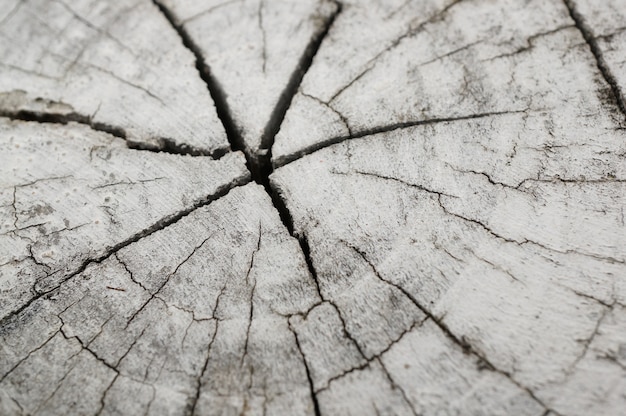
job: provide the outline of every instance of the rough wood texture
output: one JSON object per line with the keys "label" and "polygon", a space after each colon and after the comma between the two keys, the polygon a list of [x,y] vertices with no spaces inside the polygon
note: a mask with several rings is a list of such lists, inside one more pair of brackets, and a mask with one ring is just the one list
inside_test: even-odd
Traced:
{"label": "rough wood texture", "polygon": [[114,248],[132,241],[156,227],[224,192],[232,183],[246,181],[249,176],[241,153],[228,154],[218,161],[205,157],[197,158],[127,149],[123,140],[78,124],[63,126],[46,124],[5,121],[0,123],[0,242],[0,319],[17,310],[32,299],[52,289],[91,260],[97,260]]}
{"label": "rough wood texture", "polygon": [[191,0],[158,0],[173,16],[176,22],[189,37],[190,41],[201,55],[218,92],[229,112],[235,134],[242,139],[241,147],[248,153],[254,156],[268,151],[291,97],[291,90],[296,88],[317,45],[337,10],[337,5],[329,0],[270,0],[221,1],[215,0],[199,2]]}
{"label": "rough wood texture", "polygon": [[[334,409],[339,401],[358,402],[368,378],[376,371],[387,390],[398,385],[417,414],[432,407],[452,410],[459,404],[462,414],[522,414],[510,406],[519,405],[519,386],[531,393],[542,410],[552,409],[564,415],[620,414],[626,402],[626,370],[624,366],[626,303],[626,227],[624,223],[626,164],[623,157],[625,137],[610,130],[596,136],[578,126],[565,125],[565,133],[575,126],[582,142],[572,134],[563,135],[558,126],[549,132],[542,131],[547,119],[542,115],[512,114],[408,128],[348,141],[325,149],[278,170],[271,178],[292,215],[296,234],[307,240],[323,299],[334,307],[353,351],[351,355],[338,347],[326,350],[330,357],[305,350],[316,387],[327,386],[319,396],[321,408]],[[451,347],[466,348],[465,361],[476,361],[489,371],[476,373],[490,381],[473,381],[465,374],[466,383],[487,389],[471,393],[488,397],[489,408],[471,412],[473,396],[460,395],[461,404],[444,395],[440,404],[435,406],[429,396],[438,377],[415,383],[424,370],[420,351],[431,349],[433,336]],[[301,336],[303,345],[317,345],[330,320],[309,318]],[[375,387],[367,393],[372,402],[365,414],[390,403],[386,389]],[[416,350],[415,355],[392,354],[397,350]],[[495,375],[511,380],[509,387]],[[525,401],[520,407],[533,410]],[[492,391],[497,386],[507,393]]]}
{"label": "rough wood texture", "polygon": [[[557,2],[508,0],[496,2],[485,1],[432,1],[428,13],[416,15],[402,10],[385,17],[386,7],[377,14],[370,12],[369,1],[346,5],[330,31],[289,110],[277,136],[273,152],[273,163],[280,165],[298,156],[345,137],[368,134],[393,127],[453,118],[473,117],[482,114],[522,111],[552,111],[564,119],[599,111],[586,103],[590,94],[610,95],[610,89],[598,71],[596,62],[564,4]],[[395,21],[395,26],[403,29],[398,33],[386,31],[374,32],[375,41],[354,36],[354,26],[368,28],[389,20]]]}
{"label": "rough wood texture", "polygon": [[424,415],[623,416],[626,405],[626,143],[624,0],[455,0],[133,0],[129,2],[38,0],[0,0],[0,415]]}
{"label": "rough wood texture", "polygon": [[127,138],[133,145],[141,147],[175,149],[181,152],[220,154],[228,149],[228,142],[206,86],[198,76],[193,54],[184,47],[180,37],[150,0],[136,0],[120,2],[105,2],[97,0],[74,0],[70,2],[59,0],[2,0],[0,10],[0,115],[79,121]]}
{"label": "rough wood texture", "polygon": [[616,103],[626,115],[626,0],[612,0],[601,2],[586,0],[568,0],[566,3],[577,25],[590,45],[606,80],[612,87]]}
{"label": "rough wood texture", "polygon": [[305,366],[294,334],[289,324],[288,316],[306,311],[319,300],[315,286],[297,242],[285,230],[262,187],[248,184],[209,205],[193,212],[172,225],[122,249],[69,280],[48,297],[39,299],[4,325],[0,334],[2,351],[0,413],[97,414],[186,414],[194,411],[200,414],[313,414],[313,406]]}

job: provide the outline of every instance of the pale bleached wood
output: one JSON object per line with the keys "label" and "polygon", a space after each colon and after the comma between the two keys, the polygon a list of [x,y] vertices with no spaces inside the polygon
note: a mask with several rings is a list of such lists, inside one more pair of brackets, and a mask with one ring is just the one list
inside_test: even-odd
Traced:
{"label": "pale bleached wood", "polygon": [[17,115],[24,112],[46,117],[54,116],[64,119],[74,119],[125,135],[128,140],[137,146],[178,149],[185,152],[222,153],[229,148],[224,129],[218,118],[210,95],[196,68],[195,56],[184,47],[181,38],[151,0],[137,0],[118,2],[104,2],[96,0],[26,0],[17,2],[3,0],[0,6],[0,114]]}
{"label": "pale bleached wood", "polygon": [[132,239],[180,213],[191,209],[236,183],[247,181],[249,176],[240,153],[228,154],[218,161],[205,157],[191,157],[127,149],[123,140],[78,124],[64,126],[17,121],[12,122],[5,119],[0,122],[0,203],[2,215],[0,226],[0,309],[2,318],[21,307],[32,298],[52,288],[93,259],[98,259],[111,249]]}
{"label": "pale bleached wood", "polygon": [[[546,408],[565,415],[620,414],[626,405],[623,393],[626,383],[622,354],[625,343],[623,324],[626,299],[626,231],[624,221],[626,166],[623,157],[625,135],[616,129],[598,129],[594,117],[565,125],[545,114],[509,114],[414,127],[347,141],[314,153],[275,171],[271,179],[292,215],[296,233],[307,239],[323,298],[333,305],[343,320],[346,333],[370,365],[340,342],[322,336],[327,324],[311,312],[305,324],[296,327],[311,368],[321,407],[340,414],[348,412],[349,403],[359,403],[361,414],[373,414],[384,405],[395,409],[399,399],[387,392],[395,384],[401,387],[416,413],[473,414],[541,414]],[[437,395],[440,377],[468,393]],[[438,364],[425,370],[420,351],[439,350]],[[485,371],[465,373],[479,357],[489,362]],[[452,352],[467,344],[470,351],[466,356]],[[537,403],[518,391],[531,391]],[[457,356],[461,364],[443,364]],[[458,377],[469,384],[464,385],[451,381]],[[334,342],[335,349],[317,344]],[[428,326],[421,323],[425,315],[430,317]],[[433,337],[444,344],[434,348]],[[372,402],[364,402],[363,389]],[[328,357],[315,351],[328,351]]]}
{"label": "pale bleached wood", "polygon": [[274,121],[276,108],[288,104],[279,101],[289,99],[297,85],[289,85],[292,79],[297,80],[302,71],[309,55],[313,54],[317,41],[325,30],[337,9],[337,4],[329,0],[262,0],[228,1],[158,0],[172,14],[202,55],[210,75],[223,92],[225,103],[229,110],[237,135],[241,136],[247,152],[253,155],[265,152],[273,132],[266,133],[267,127],[280,122],[282,114]]}
{"label": "pale bleached wood", "polygon": [[[0,114],[57,124],[0,120],[0,414],[361,415],[621,415],[626,407],[626,226],[626,143],[622,115],[612,96],[605,68],[618,72],[622,58],[619,3],[466,0],[386,1],[294,1],[231,1],[141,0],[115,5],[97,1],[3,1],[0,14]],[[239,152],[214,159],[127,149],[127,143],[98,129],[128,137],[131,145],[161,147],[169,151],[220,154],[228,148],[206,86],[213,91],[235,146],[245,149],[257,182],[266,184],[263,159],[289,97],[296,94],[272,151],[277,168],[267,189],[252,183]],[[330,26],[303,84],[297,85],[300,70]],[[573,4],[585,21],[570,18]]]}
{"label": "pale bleached wood", "polygon": [[[563,3],[557,2],[507,0],[495,3],[487,0],[469,1],[432,1],[425,14],[409,9],[387,18],[384,10],[370,14],[367,2],[346,5],[341,15],[337,18],[294,99],[277,136],[272,154],[274,163],[280,165],[303,153],[309,152],[336,138],[366,134],[398,125],[453,118],[474,117],[481,114],[520,111],[548,111],[561,121],[597,113],[620,119],[624,117],[608,97],[609,88],[599,71],[594,57]],[[355,35],[354,27],[386,27],[387,19],[395,20],[399,33],[381,30],[371,33],[376,42]],[[350,56],[350,63],[344,65],[343,56]]]}
{"label": "pale bleached wood", "polygon": [[49,297],[39,299],[21,313],[12,317],[1,330],[0,411],[4,414],[36,413],[51,414],[155,414],[184,415],[194,411],[198,414],[314,414],[314,409],[304,362],[288,320],[289,316],[306,312],[320,299],[297,242],[285,230],[262,187],[248,185],[233,190],[226,196],[193,212],[172,225],[126,247],[68,281]]}

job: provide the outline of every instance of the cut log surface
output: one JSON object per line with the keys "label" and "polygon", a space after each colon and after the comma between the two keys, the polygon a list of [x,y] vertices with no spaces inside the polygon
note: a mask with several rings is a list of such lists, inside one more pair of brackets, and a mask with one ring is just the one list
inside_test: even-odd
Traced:
{"label": "cut log surface", "polygon": [[241,153],[228,154],[217,162],[208,157],[192,157],[128,149],[123,140],[78,124],[63,126],[48,124],[3,121],[0,126],[0,201],[2,216],[0,240],[0,319],[19,309],[35,297],[48,292],[92,260],[101,258],[114,248],[128,243],[164,223],[222,193],[234,182],[246,181],[249,176]]}
{"label": "cut log surface", "polygon": [[[491,113],[548,111],[561,121],[597,112],[597,95],[610,95],[610,89],[599,72],[594,58],[564,4],[558,2],[505,0],[497,2],[484,1],[424,2],[430,6],[418,14],[402,10],[385,17],[375,14],[367,1],[346,5],[330,31],[290,108],[277,136],[272,155],[277,166],[331,142],[355,135],[364,135],[390,128],[454,118],[469,118]],[[375,31],[370,39],[354,35],[355,27],[370,28],[377,20],[394,20],[395,31]],[[388,13],[387,7],[379,6],[379,14]],[[616,107],[601,110],[606,115]]]}
{"label": "cut log surface", "polygon": [[626,405],[626,3],[622,0],[339,0],[134,0],[122,3],[97,0],[0,0],[0,415],[422,415],[623,416]]}
{"label": "cut log surface", "polygon": [[208,90],[198,75],[194,55],[184,47],[181,38],[154,4],[145,0],[110,2],[95,0],[64,1],[60,0],[2,0],[0,9],[0,114],[79,121],[124,136],[137,147],[172,148],[185,152],[208,154],[222,153],[229,148],[224,129],[219,120]]}
{"label": "cut log surface", "polygon": [[[311,357],[314,383],[324,391],[319,397],[321,409],[335,407],[339,397],[347,395],[345,384],[353,385],[353,394],[359,394],[357,371],[369,378],[378,373],[381,381],[406,390],[407,401],[419,415],[430,407],[433,388],[427,381],[415,381],[423,372],[440,372],[419,367],[421,350],[430,348],[433,337],[467,352],[465,359],[484,366],[479,378],[463,377],[469,396],[458,395],[456,402],[443,393],[441,407],[471,409],[476,396],[491,395],[487,402],[497,406],[484,414],[522,414],[511,407],[520,400],[513,387],[521,388],[545,406],[567,415],[618,414],[623,409],[626,380],[622,351],[626,342],[624,323],[626,316],[626,229],[623,210],[626,203],[626,162],[616,160],[613,135],[586,138],[586,146],[554,144],[555,152],[540,146],[554,137],[533,131],[532,126],[545,120],[516,114],[414,127],[348,141],[315,153],[276,171],[271,179],[292,214],[296,232],[308,241],[323,300],[333,305],[355,352],[351,361],[345,360],[348,354],[337,348],[326,352],[335,358],[316,355],[316,344],[327,325],[309,317],[300,336],[306,356]],[[368,393],[374,406],[388,401],[388,395],[382,387]],[[512,128],[522,131],[526,122],[529,137],[502,137],[502,132]],[[505,395],[491,390],[508,386],[489,372],[493,371],[511,383]],[[572,160],[587,168],[585,179],[572,169]],[[407,354],[394,354],[395,350],[415,351]],[[409,368],[400,366],[401,357]]]}
{"label": "cut log surface", "polygon": [[176,223],[150,235],[89,267],[65,283],[54,296],[38,299],[20,314],[7,321],[2,333],[3,354],[0,389],[4,397],[2,412],[8,414],[20,410],[28,414],[43,411],[112,414],[181,414],[192,411],[207,415],[216,411],[237,414],[243,409],[250,413],[311,414],[313,407],[304,363],[288,319],[289,315],[304,313],[319,300],[314,281],[308,271],[297,241],[287,234],[262,187],[248,184],[204,208],[196,210]]}
{"label": "cut log surface", "polygon": [[203,63],[213,76],[231,116],[235,133],[243,142],[241,146],[253,154],[263,150],[267,151],[277,128],[291,97],[287,94],[301,78],[306,61],[311,59],[316,46],[337,10],[337,5],[329,0],[251,0],[235,1],[213,0],[199,2],[192,0],[158,0],[174,17],[175,21],[189,37],[192,44],[204,58]]}

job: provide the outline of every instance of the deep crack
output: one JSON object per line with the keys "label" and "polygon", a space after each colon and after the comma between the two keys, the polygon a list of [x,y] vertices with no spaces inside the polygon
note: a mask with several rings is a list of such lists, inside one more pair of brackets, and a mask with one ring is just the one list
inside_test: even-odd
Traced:
{"label": "deep crack", "polygon": [[89,265],[100,263],[112,256],[124,248],[140,240],[177,222],[190,214],[194,211],[211,203],[225,196],[234,188],[247,184],[249,180],[247,176],[235,179],[232,183],[221,186],[212,194],[187,208],[165,217],[155,223],[149,227],[134,234],[121,242],[110,247],[100,257],[87,259],[80,264],[75,270],[69,273],[51,288],[36,292],[36,295],[18,309],[8,314],[0,320],[0,328],[5,326],[9,320],[18,315],[39,299],[57,290],[66,282],[83,272]]}
{"label": "deep crack", "polygon": [[226,100],[226,95],[222,87],[218,82],[211,74],[211,70],[209,66],[205,61],[199,46],[195,43],[184,27],[183,23],[180,23],[171,11],[159,0],[152,0],[155,5],[178,34],[183,44],[195,57],[196,68],[199,72],[200,78],[204,81],[215,104],[217,114],[224,128],[232,150],[236,151],[238,150],[243,151],[247,160],[249,157],[249,152],[240,133],[236,127]]}
{"label": "deep crack", "polygon": [[282,156],[273,161],[272,168],[277,169],[318,151],[339,143],[350,140],[363,138],[369,136],[417,126],[462,121],[503,115],[514,114],[527,113],[528,110],[514,110],[510,111],[491,112],[472,114],[463,116],[435,118],[411,121],[369,128],[346,136],[339,136],[324,140],[302,148],[302,149],[293,153]]}
{"label": "deep crack", "polygon": [[208,156],[217,160],[227,153],[226,149],[221,148],[210,152],[182,143],[178,143],[169,138],[161,137],[156,137],[152,138],[158,143],[153,145],[142,141],[135,141],[129,138],[125,129],[109,124],[93,121],[92,117],[82,114],[74,112],[62,114],[26,110],[12,111],[0,109],[0,116],[13,120],[32,122],[66,125],[73,122],[86,126],[95,131],[109,134],[120,139],[125,140],[127,147],[133,149],[182,155],[201,156]]}
{"label": "deep crack", "polygon": [[201,49],[194,41],[185,28],[184,23],[180,23],[171,11],[159,0],[152,0],[182,39],[183,45],[192,52],[196,59],[196,67],[202,79],[205,83],[215,104],[217,113],[225,129],[232,150],[240,150],[245,154],[248,168],[255,182],[264,186],[269,195],[273,194],[269,182],[269,176],[272,172],[271,156],[274,139],[291,103],[323,40],[326,36],[336,17],[341,12],[341,5],[337,3],[336,11],[326,20],[320,31],[312,36],[286,86],[282,92],[261,137],[261,145],[258,151],[250,148],[245,142],[241,132],[234,120],[226,98],[226,94],[221,84],[211,73],[210,67],[204,59]]}
{"label": "deep crack", "polygon": [[[310,42],[305,49],[295,70],[292,74],[285,89],[283,91],[276,106],[273,111],[269,121],[265,128],[261,142],[261,151],[256,160],[258,167],[255,168],[260,176],[258,182],[269,188],[269,176],[273,170],[271,161],[273,144],[288,109],[301,84],[303,77],[310,67],[323,41],[326,37],[336,18],[341,12],[342,8],[340,3],[336,3],[336,10],[326,21],[321,31],[313,36]],[[253,169],[253,176],[256,174]]]}
{"label": "deep crack", "polygon": [[601,74],[610,87],[615,103],[624,116],[626,116],[626,99],[620,88],[617,80],[610,69],[608,64],[604,58],[603,52],[599,45],[592,29],[586,22],[585,18],[577,10],[573,0],[563,0],[576,26],[581,33],[595,58],[597,66]]}

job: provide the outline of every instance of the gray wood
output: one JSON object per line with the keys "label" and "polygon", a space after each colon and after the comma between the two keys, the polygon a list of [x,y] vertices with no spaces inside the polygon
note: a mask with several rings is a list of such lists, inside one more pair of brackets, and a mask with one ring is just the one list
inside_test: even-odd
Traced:
{"label": "gray wood", "polygon": [[[332,318],[316,319],[312,311],[298,335],[313,351],[307,354],[322,408],[342,415],[354,403],[359,403],[359,414],[372,414],[383,406],[397,406],[388,391],[397,385],[417,414],[440,411],[452,414],[542,414],[547,408],[566,415],[619,414],[626,403],[626,372],[624,366],[626,303],[626,228],[624,224],[626,165],[623,156],[624,133],[610,128],[601,133],[589,119],[543,131],[551,117],[533,113],[501,115],[408,128],[351,140],[326,148],[277,170],[271,179],[292,215],[296,234],[308,240],[323,299],[332,306],[317,315],[336,313],[351,344],[340,337],[322,337]],[[437,390],[439,377],[464,379],[472,393],[441,396],[439,403],[428,395]],[[434,347],[442,354],[432,361],[446,368],[425,369],[423,353]],[[488,370],[472,372],[471,361]],[[465,347],[467,355],[455,353]],[[361,401],[363,393],[372,403]]]}
{"label": "gray wood", "polygon": [[13,115],[26,112],[39,116],[74,120],[123,135],[136,146],[155,148],[176,148],[182,151],[210,154],[223,152],[229,148],[224,129],[218,118],[208,90],[198,75],[193,54],[183,46],[182,39],[150,0],[136,0],[120,2],[104,2],[96,0],[74,0],[68,3],[61,0],[2,0],[0,7],[0,115]]}
{"label": "gray wood", "polygon": [[179,221],[122,249],[70,279],[48,297],[39,299],[3,326],[1,334],[0,412],[4,414],[23,413],[68,414],[187,414],[194,410],[200,414],[314,414],[305,367],[288,319],[290,315],[303,313],[320,300],[297,242],[286,232],[263,189],[255,184],[233,190],[225,197],[193,212]]}
{"label": "gray wood", "polygon": [[[386,7],[377,14],[370,12],[369,1],[345,5],[345,12],[337,18],[294,99],[277,136],[272,154],[274,164],[279,165],[330,142],[349,136],[368,134],[395,126],[436,121],[442,119],[473,117],[482,114],[523,111],[549,111],[562,122],[583,114],[602,112],[607,116],[624,117],[616,107],[606,106],[599,110],[595,95],[610,96],[610,90],[597,68],[597,63],[563,3],[558,2],[506,0],[498,2],[483,1],[434,1],[423,16],[400,11],[389,18],[385,17]],[[359,36],[354,27],[383,27],[390,18],[401,33],[383,30],[372,32],[374,40]],[[345,65],[342,57],[349,57],[350,63]],[[407,22],[407,15],[415,17]]]}
{"label": "gray wood", "polygon": [[621,416],[626,408],[626,106],[624,102],[624,1],[560,0],[341,0],[134,0],[127,2],[40,0],[0,0],[0,415],[426,415]]}
{"label": "gray wood", "polygon": [[290,84],[298,80],[309,55],[313,54],[315,45],[337,10],[337,4],[329,0],[254,0],[234,1],[212,0],[199,2],[191,0],[158,0],[174,17],[200,52],[211,76],[224,95],[224,105],[228,107],[236,134],[241,137],[246,153],[255,156],[264,155],[273,139],[273,129],[281,120],[280,108],[289,103],[283,101],[289,97]]}
{"label": "gray wood", "polygon": [[34,297],[46,292],[83,267],[90,260],[96,260],[121,244],[130,242],[180,214],[192,209],[235,183],[247,181],[249,177],[241,153],[228,154],[218,161],[205,157],[196,158],[128,149],[123,140],[78,124],[62,125],[3,121],[0,125],[0,253],[0,319],[19,309]]}

